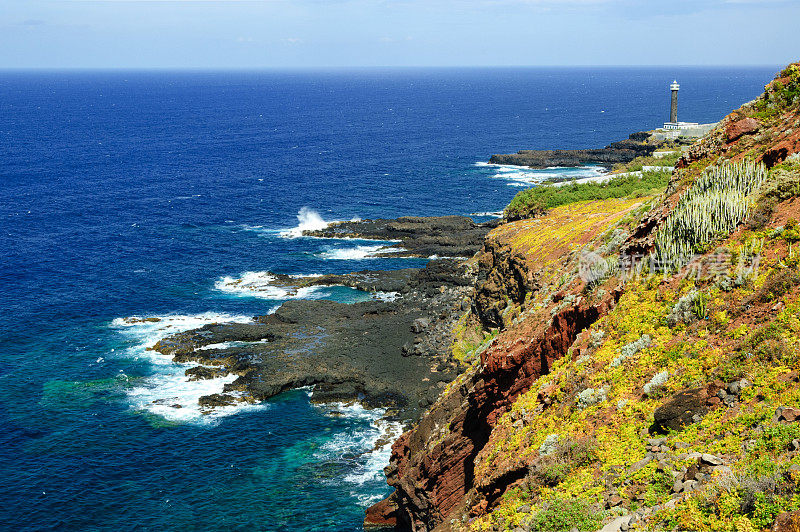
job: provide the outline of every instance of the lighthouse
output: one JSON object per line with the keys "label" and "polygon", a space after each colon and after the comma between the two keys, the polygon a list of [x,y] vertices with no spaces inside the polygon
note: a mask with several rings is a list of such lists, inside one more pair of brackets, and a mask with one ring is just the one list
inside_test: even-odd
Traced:
{"label": "lighthouse", "polygon": [[677,101],[678,93],[680,86],[675,79],[670,86],[671,94],[671,99],[670,118],[669,123],[676,124],[678,123],[677,116]]}
{"label": "lighthouse", "polygon": [[671,93],[670,117],[668,122],[664,123],[662,128],[655,130],[654,136],[659,140],[675,139],[679,137],[694,138],[701,137],[710,131],[716,124],[699,124],[695,122],[678,122],[677,109],[677,98],[680,87],[676,79],[669,86]]}
{"label": "lighthouse", "polygon": [[[677,99],[680,86],[675,79],[670,86],[671,96],[670,117],[669,121],[664,123],[663,129],[668,130],[680,130],[682,131],[694,128],[700,124],[693,122],[678,122],[677,109]],[[698,130],[699,135],[705,134],[704,130],[701,134]]]}

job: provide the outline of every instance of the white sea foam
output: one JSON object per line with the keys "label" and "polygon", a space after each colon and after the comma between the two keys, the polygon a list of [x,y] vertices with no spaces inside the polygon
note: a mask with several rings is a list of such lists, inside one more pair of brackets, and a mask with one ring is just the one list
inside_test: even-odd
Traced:
{"label": "white sea foam", "polygon": [[218,343],[210,344],[200,347],[196,350],[228,349],[234,347],[245,347],[251,345],[263,344],[268,342],[268,339],[257,341],[230,341]]}
{"label": "white sea foam", "polygon": [[326,250],[316,254],[317,257],[329,260],[359,260],[381,258],[383,254],[392,253],[403,251],[401,248],[388,247],[382,243],[375,245],[360,245],[355,247],[339,248],[335,248],[331,247]]}
{"label": "white sea foam", "polygon": [[190,381],[185,374],[185,370],[200,365],[195,363],[174,363],[173,357],[163,355],[150,349],[160,340],[169,335],[197,328],[210,323],[233,322],[247,323],[253,319],[249,316],[209,313],[195,315],[176,315],[153,317],[140,317],[118,318],[112,321],[111,326],[124,336],[130,339],[133,345],[122,352],[120,356],[137,360],[144,360],[152,364],[152,374],[127,391],[128,400],[134,410],[147,412],[175,422],[208,423],[240,411],[266,407],[262,405],[245,403],[208,410],[202,410],[197,400],[203,396],[222,392],[224,385],[236,379],[236,375],[229,375],[219,378]]}
{"label": "white sea foam", "polygon": [[596,166],[566,167],[550,167],[543,169],[533,169],[521,166],[493,164],[478,162],[475,166],[494,169],[494,173],[490,178],[503,179],[509,181],[508,186],[519,186],[523,187],[545,183],[549,181],[566,179],[571,180],[594,178],[608,174],[604,167]]}
{"label": "white sea foam", "polygon": [[503,216],[503,211],[494,211],[492,212],[479,212],[471,213],[470,216],[485,217],[491,217],[502,218]]}
{"label": "white sea foam", "polygon": [[298,213],[297,218],[299,223],[296,227],[289,229],[280,231],[279,236],[286,238],[295,238],[303,236],[303,231],[309,231],[325,229],[329,224],[329,222],[324,221],[320,215],[315,211],[308,207],[302,207]]}
{"label": "white sea foam", "polygon": [[230,294],[243,297],[253,297],[276,300],[295,299],[320,299],[330,294],[324,286],[299,287],[283,286],[276,286],[277,277],[265,271],[245,272],[238,277],[224,276],[215,282],[215,289]]}
{"label": "white sea foam", "polygon": [[384,419],[385,409],[368,409],[358,403],[333,403],[317,406],[327,412],[335,412],[348,418],[362,420],[368,422],[368,426],[352,431],[339,434],[321,446],[315,457],[321,460],[333,460],[350,465],[350,471],[343,477],[344,481],[354,485],[353,496],[366,506],[382,498],[380,494],[370,496],[364,494],[361,488],[367,482],[385,482],[383,468],[388,465],[391,454],[391,445],[404,431],[401,423]]}

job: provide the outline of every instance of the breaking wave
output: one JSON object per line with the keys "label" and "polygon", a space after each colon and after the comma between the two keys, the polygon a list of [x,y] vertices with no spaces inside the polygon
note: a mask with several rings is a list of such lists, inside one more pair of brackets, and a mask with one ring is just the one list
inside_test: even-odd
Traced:
{"label": "breaking wave", "polygon": [[362,505],[367,506],[383,498],[383,494],[365,495],[362,487],[365,483],[386,481],[383,470],[389,462],[392,444],[404,431],[401,423],[385,419],[386,409],[368,409],[358,403],[335,403],[316,406],[327,413],[334,412],[347,418],[361,422],[362,427],[345,433],[339,433],[319,448],[314,457],[320,460],[331,461],[345,465],[348,471],[342,479],[353,486],[351,493]]}
{"label": "breaking wave", "polygon": [[512,186],[526,187],[532,185],[537,185],[553,181],[572,180],[599,177],[608,173],[604,167],[600,166],[560,167],[550,167],[543,169],[534,169],[513,165],[492,164],[478,161],[474,166],[491,169],[494,173],[488,177],[510,181],[507,185]]}
{"label": "breaking wave", "polygon": [[293,228],[280,231],[279,236],[286,238],[295,238],[302,237],[304,231],[324,230],[331,223],[323,220],[319,213],[308,207],[303,206],[297,214],[298,225]]}
{"label": "breaking wave", "polygon": [[150,363],[152,375],[136,381],[136,385],[126,390],[128,402],[133,410],[158,416],[171,422],[188,423],[215,423],[222,417],[246,410],[263,409],[267,405],[242,402],[235,405],[207,409],[201,408],[198,401],[201,397],[222,392],[225,385],[235,380],[238,376],[232,375],[211,379],[191,380],[184,374],[186,370],[201,365],[196,363],[175,363],[172,356],[166,356],[150,349],[160,340],[170,335],[200,327],[207,324],[225,322],[245,323],[251,321],[251,317],[216,313],[206,313],[197,315],[181,315],[117,318],[110,325],[133,344],[122,352],[122,357]]}
{"label": "breaking wave", "polygon": [[339,248],[331,247],[323,251],[316,254],[317,257],[328,260],[359,260],[380,258],[384,258],[384,254],[395,253],[403,250],[399,248],[388,247],[382,243],[376,245],[360,245],[355,247]]}
{"label": "breaking wave", "polygon": [[[296,287],[276,285],[277,277],[266,271],[257,271],[255,272],[245,272],[238,277],[226,276],[222,277],[216,281],[214,286],[216,290],[241,297],[253,297],[276,300],[295,299],[320,299],[331,295],[325,286]],[[311,274],[304,277],[312,277]]]}

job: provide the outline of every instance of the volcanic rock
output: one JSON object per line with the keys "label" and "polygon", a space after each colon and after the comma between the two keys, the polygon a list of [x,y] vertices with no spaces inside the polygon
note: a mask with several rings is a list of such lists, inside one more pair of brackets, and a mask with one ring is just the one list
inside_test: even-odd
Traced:
{"label": "volcanic rock", "polygon": [[726,128],[726,134],[727,142],[732,142],[737,139],[746,134],[751,134],[757,131],[760,127],[760,123],[755,118],[745,118],[743,119],[729,123]]}

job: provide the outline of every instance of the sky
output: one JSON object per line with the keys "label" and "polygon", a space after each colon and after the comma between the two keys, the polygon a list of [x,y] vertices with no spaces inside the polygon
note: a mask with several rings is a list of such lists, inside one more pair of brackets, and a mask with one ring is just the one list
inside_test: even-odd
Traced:
{"label": "sky", "polygon": [[0,0],[0,68],[55,68],[236,69],[395,66],[779,65],[800,59],[800,0],[55,0]]}

